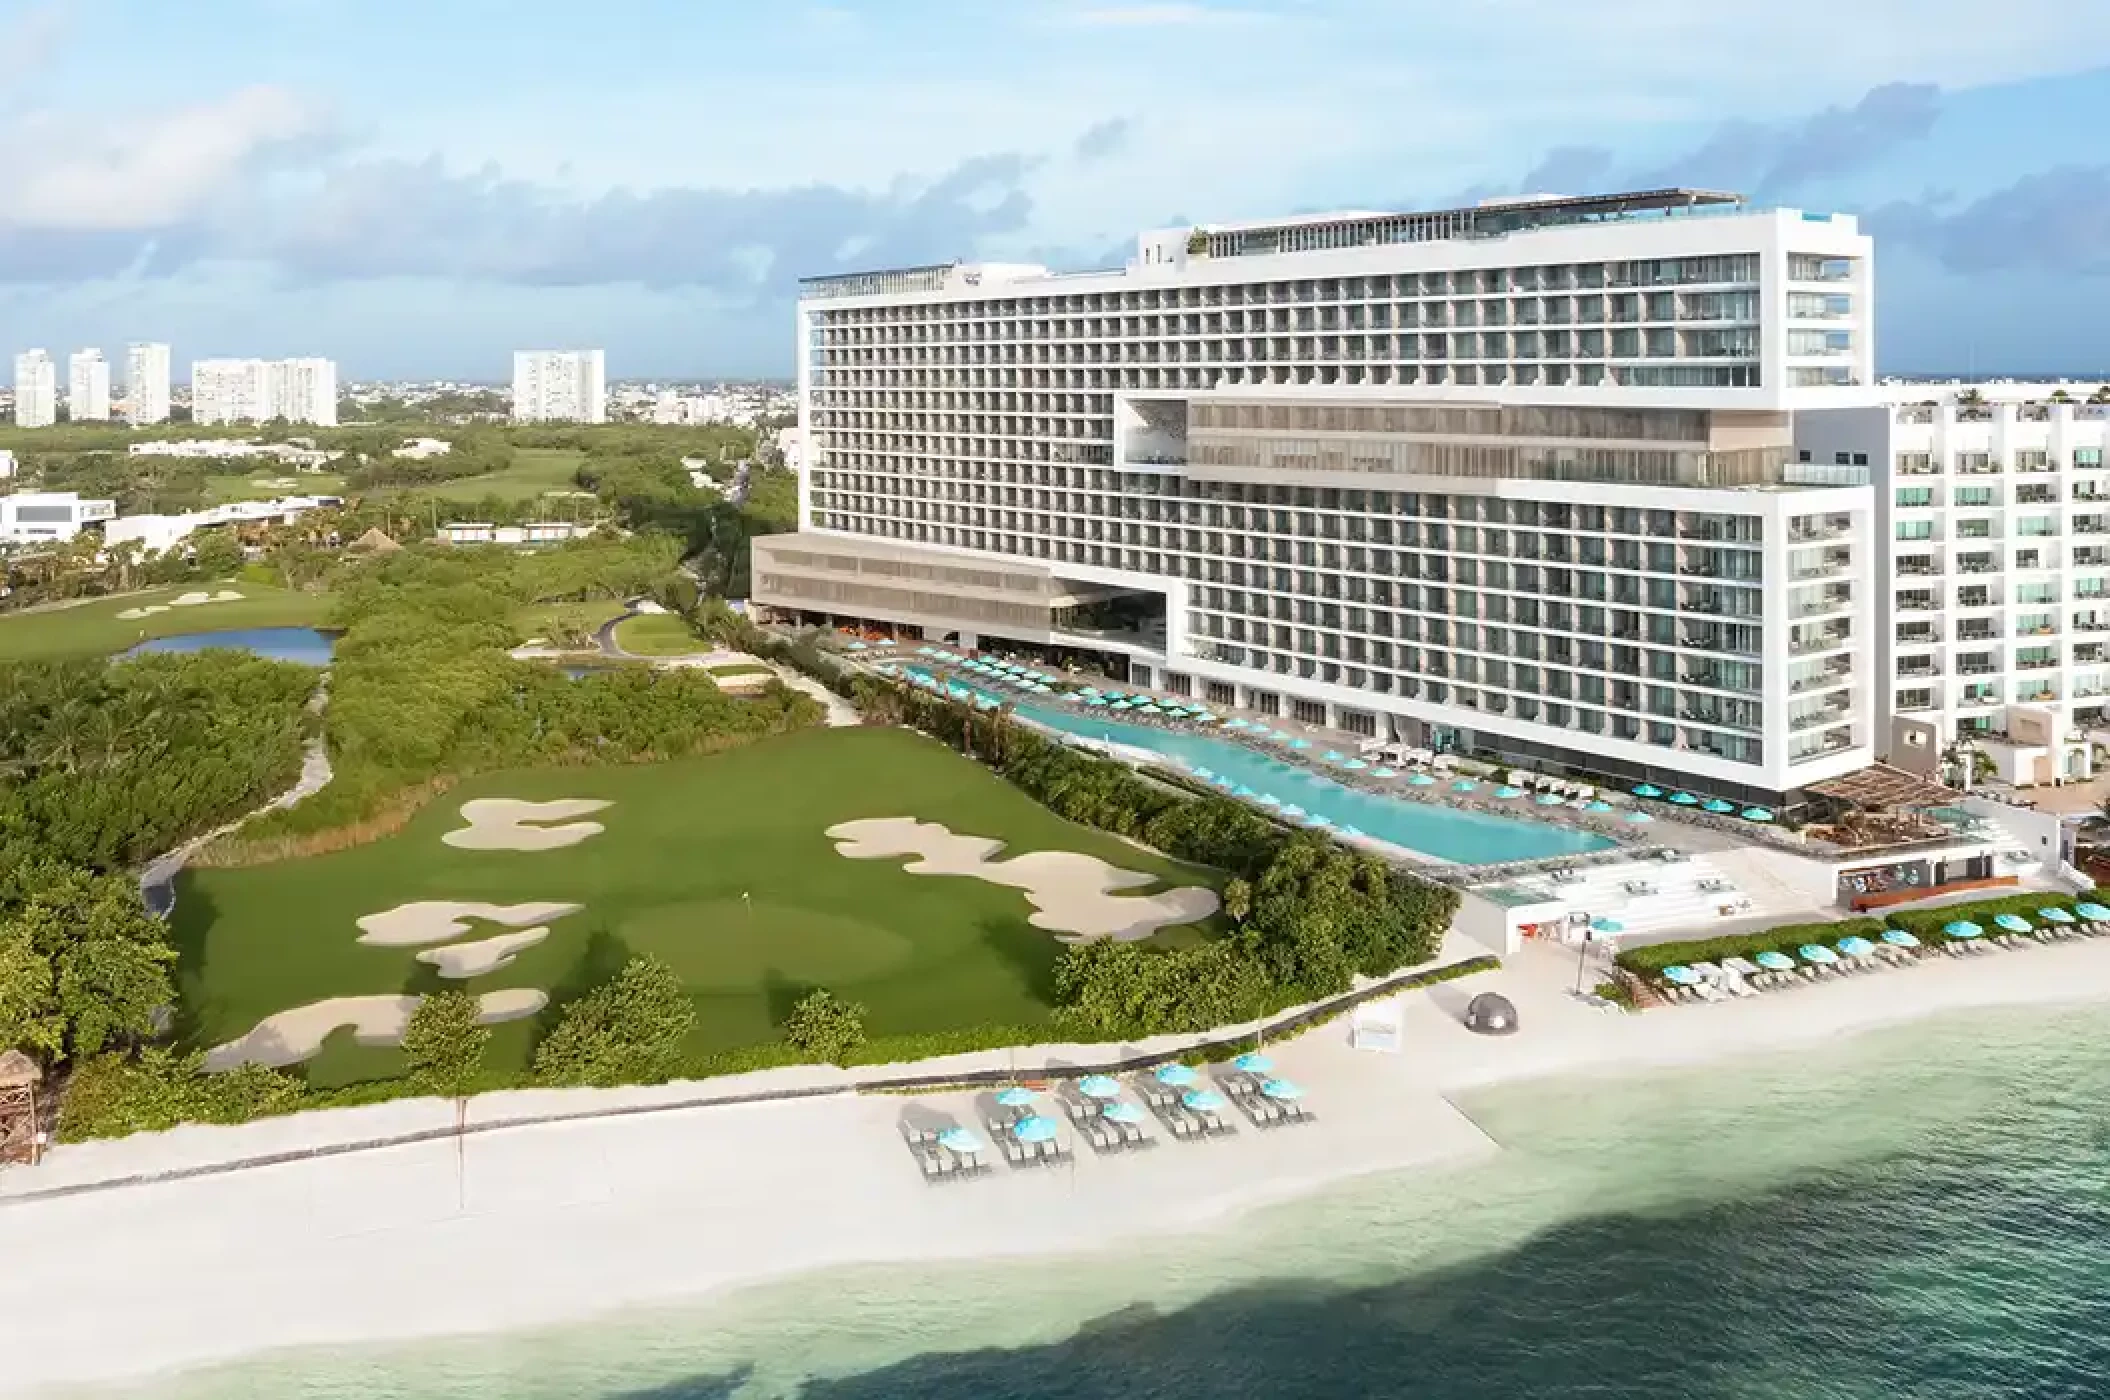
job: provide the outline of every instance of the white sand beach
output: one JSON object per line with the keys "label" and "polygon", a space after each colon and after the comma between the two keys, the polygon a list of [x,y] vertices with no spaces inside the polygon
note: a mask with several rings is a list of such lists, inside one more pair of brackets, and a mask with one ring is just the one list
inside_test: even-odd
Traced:
{"label": "white sand beach", "polygon": [[[987,1099],[964,1093],[911,1097],[846,1093],[791,1101],[707,1106],[453,1134],[454,1104],[420,1100],[229,1128],[200,1128],[55,1150],[39,1168],[0,1173],[0,1258],[37,1260],[36,1268],[0,1271],[0,1313],[38,1342],[0,1374],[0,1394],[198,1364],[264,1349],[531,1327],[841,1264],[1070,1253],[1142,1233],[1199,1229],[1249,1208],[1374,1172],[1464,1164],[1501,1150],[1450,1101],[1460,1091],[1552,1075],[1587,1077],[1722,1060],[1741,1073],[1754,1055],[1832,1045],[1845,1035],[1945,1012],[2110,1001],[2110,941],[2088,941],[1952,959],[1740,1001],[1625,1016],[1596,1011],[1568,996],[1577,972],[1572,951],[1531,947],[1500,971],[1403,996],[1401,1054],[1352,1050],[1343,1021],[1269,1048],[1281,1072],[1304,1084],[1317,1124],[1200,1143],[1164,1142],[1149,1152],[1100,1159],[1077,1143],[1074,1163],[931,1187],[921,1180],[899,1132],[904,1113],[979,1123]],[[472,1101],[469,1125],[779,1088],[846,1084],[843,1072],[818,1067],[642,1090],[509,1093]],[[177,1180],[97,1186],[239,1159],[355,1146],[418,1131],[441,1138]],[[946,1069],[1014,1065],[1023,1078],[1104,1055],[1103,1047],[955,1056]],[[1517,1004],[1524,1030],[1508,1039],[1475,1037],[1457,1023],[1466,1000],[1496,990]]]}

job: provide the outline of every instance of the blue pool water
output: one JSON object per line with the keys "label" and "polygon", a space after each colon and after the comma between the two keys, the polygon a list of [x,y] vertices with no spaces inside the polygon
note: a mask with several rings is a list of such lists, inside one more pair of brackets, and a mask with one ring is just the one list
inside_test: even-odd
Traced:
{"label": "blue pool water", "polygon": [[1232,742],[1199,734],[1115,721],[1059,703],[1042,703],[1020,696],[995,696],[968,686],[979,698],[1009,702],[1016,714],[1068,735],[1157,752],[1190,771],[1199,769],[1312,814],[1323,815],[1339,827],[1352,827],[1383,841],[1444,860],[1467,864],[1486,864],[1584,853],[1610,848],[1614,843],[1599,835],[1536,821],[1511,819],[1373,794],[1335,782],[1319,773]]}
{"label": "blue pool water", "polygon": [[329,664],[334,646],[331,637],[315,629],[296,627],[275,627],[202,632],[168,636],[140,643],[122,654],[126,657],[149,653],[190,653],[210,649],[242,649],[265,658],[321,667]]}

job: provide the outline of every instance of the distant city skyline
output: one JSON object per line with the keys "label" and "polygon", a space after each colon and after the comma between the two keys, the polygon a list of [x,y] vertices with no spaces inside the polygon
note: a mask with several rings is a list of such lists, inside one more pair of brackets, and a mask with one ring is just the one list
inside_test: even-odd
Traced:
{"label": "distant city skyline", "polygon": [[[181,356],[331,354],[359,379],[456,376],[501,382],[518,346],[603,345],[623,379],[788,375],[796,278],[874,266],[982,258],[1079,268],[1121,260],[1141,229],[1328,209],[1438,207],[1492,195],[1690,184],[1744,191],[1760,203],[1858,214],[1875,237],[1884,292],[1876,355],[1884,373],[2110,374],[2098,329],[2110,316],[2110,164],[2086,143],[2110,94],[2110,8],[2078,0],[2013,0],[1996,17],[1958,0],[1787,1],[1756,9],[1503,0],[1498,17],[1410,0],[1185,0],[1173,4],[936,0],[733,8],[631,0],[617,24],[548,28],[497,23],[479,8],[224,0],[205,29],[180,7],[128,11],[121,46],[95,42],[109,7],[84,1],[15,7],[0,25],[8,207],[0,212],[0,316],[20,348],[170,342]],[[1199,71],[1238,100],[1202,100],[1166,75]],[[695,53],[738,54],[696,83]]]}

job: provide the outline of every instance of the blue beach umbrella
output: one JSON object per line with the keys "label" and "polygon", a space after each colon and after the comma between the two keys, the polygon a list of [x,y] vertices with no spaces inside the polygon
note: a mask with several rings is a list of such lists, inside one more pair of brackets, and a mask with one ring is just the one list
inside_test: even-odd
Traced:
{"label": "blue beach umbrella", "polygon": [[954,1126],[946,1129],[939,1134],[937,1140],[940,1145],[951,1151],[966,1154],[980,1153],[983,1149],[982,1140],[973,1132],[963,1127]]}
{"label": "blue beach umbrella", "polygon": [[847,649],[853,651],[861,651],[866,649],[866,643],[859,641],[853,641],[848,644]]}
{"label": "blue beach umbrella", "polygon": [[1624,925],[1616,920],[1604,917],[1593,918],[1590,925],[1592,930],[1601,933],[1616,934],[1624,931]]}
{"label": "blue beach umbrella", "polygon": [[1233,790],[1237,786],[1233,780],[1227,777],[1220,776],[1212,780],[1212,785],[1227,791]]}
{"label": "blue beach umbrella", "polygon": [[1920,946],[1920,940],[1905,930],[1887,929],[1880,934],[1882,941],[1896,947],[1911,948]]}
{"label": "blue beach umbrella", "polygon": [[1294,749],[1303,750],[1308,750],[1313,747],[1311,741],[1300,737],[1291,739],[1289,746]]}
{"label": "blue beach umbrella", "polygon": [[1046,1117],[1035,1115],[1020,1119],[1011,1129],[1014,1136],[1022,1142],[1033,1143],[1051,1141],[1057,1136],[1057,1125]]}
{"label": "blue beach umbrella", "polygon": [[2051,906],[2037,911],[2039,917],[2051,922],[2061,924],[2070,924],[2076,922],[2076,918],[2072,913],[2061,907]]}
{"label": "blue beach umbrella", "polygon": [[1744,810],[1741,815],[1744,819],[1759,823],[1766,823],[1774,820],[1774,814],[1769,810],[1762,807],[1752,807]]}
{"label": "blue beach umbrella", "polygon": [[1785,954],[1771,949],[1757,953],[1754,960],[1763,968],[1774,971],[1784,971],[1793,969],[1795,965],[1794,960]]}
{"label": "blue beach umbrella", "polygon": [[1305,810],[1293,804],[1281,808],[1281,815],[1287,818],[1297,818],[1306,815]]}
{"label": "blue beach umbrella", "polygon": [[1364,760],[1357,758],[1349,758],[1342,766],[1347,770],[1363,770],[1368,768],[1369,764]]}
{"label": "blue beach umbrella", "polygon": [[1424,772],[1416,772],[1409,775],[1406,780],[1409,785],[1420,787],[1436,786],[1437,780],[1431,775]]}
{"label": "blue beach umbrella", "polygon": [[1143,1121],[1143,1113],[1135,1104],[1124,1101],[1106,1103],[1101,1110],[1102,1117],[1118,1123],[1135,1124]]}
{"label": "blue beach umbrella", "polygon": [[1735,805],[1720,798],[1715,798],[1707,801],[1704,805],[1704,810],[1716,814],[1728,814],[1736,811]]}
{"label": "blue beach umbrella", "polygon": [[1958,920],[1944,926],[1943,933],[1952,938],[1963,939],[1977,938],[1983,935],[1984,931],[1978,924],[1968,921]]}
{"label": "blue beach umbrella", "polygon": [[1540,795],[1534,799],[1538,805],[1547,806],[1555,806],[1562,805],[1566,799],[1549,793]]}
{"label": "blue beach umbrella", "polygon": [[1198,1077],[1196,1071],[1189,1066],[1176,1062],[1172,1062],[1161,1066],[1155,1072],[1155,1077],[1160,1083],[1174,1087],[1181,1087],[1194,1084]]}
{"label": "blue beach umbrella", "polygon": [[1661,789],[1651,784],[1644,783],[1636,786],[1632,789],[1632,793],[1636,796],[1644,798],[1661,798],[1664,794]]}
{"label": "blue beach umbrella", "polygon": [[1241,717],[1231,719],[1226,722],[1226,728],[1242,730],[1248,727],[1248,721]]}
{"label": "blue beach umbrella", "polygon": [[1494,796],[1505,800],[1518,798],[1524,795],[1521,789],[1506,785],[1496,789]]}
{"label": "blue beach umbrella", "polygon": [[1626,814],[1624,820],[1633,824],[1646,824],[1651,822],[1655,819],[1646,812],[1635,811]]}
{"label": "blue beach umbrella", "polygon": [[1182,1095],[1182,1102],[1185,1107],[1198,1111],[1219,1111],[1226,1106],[1226,1100],[1219,1094],[1214,1091],[1205,1089],[1195,1089]]}
{"label": "blue beach umbrella", "polygon": [[1321,814],[1313,813],[1306,818],[1307,827],[1318,829],[1334,827],[1333,820]]}
{"label": "blue beach umbrella", "polygon": [[1378,766],[1372,770],[1373,776],[1386,779],[1398,777],[1397,771],[1387,766]]}
{"label": "blue beach umbrella", "polygon": [[1703,980],[1700,974],[1689,967],[1682,965],[1673,965],[1663,969],[1661,974],[1664,979],[1676,985],[1685,986],[1697,985]]}
{"label": "blue beach umbrella", "polygon": [[1256,800],[1262,805],[1278,809],[1284,805],[1281,799],[1272,794],[1261,793]]}
{"label": "blue beach umbrella", "polygon": [[2076,912],[2084,919],[2092,921],[2105,920],[2110,920],[2110,908],[2094,902],[2083,902],[2076,906]]}
{"label": "blue beach umbrella", "polygon": [[1700,799],[1690,793],[1681,791],[1673,795],[1670,800],[1673,804],[1683,806],[1694,806],[1699,805]]}
{"label": "blue beach umbrella", "polygon": [[1240,784],[1233,789],[1233,795],[1240,798],[1250,799],[1257,796],[1255,790]]}
{"label": "blue beach umbrella", "polygon": [[1367,834],[1358,828],[1351,825],[1344,825],[1338,829],[1338,834],[1345,838],[1356,839],[1367,839]]}
{"label": "blue beach umbrella", "polygon": [[1197,767],[1192,770],[1193,776],[1202,781],[1212,781],[1216,775],[1209,769]]}
{"label": "blue beach umbrella", "polygon": [[1272,1059],[1263,1052],[1253,1051],[1238,1055],[1232,1062],[1234,1068],[1241,1072],[1253,1074],[1264,1074],[1270,1072],[1274,1066]]}
{"label": "blue beach umbrella", "polygon": [[2033,927],[2025,918],[2009,913],[2003,913],[1995,917],[1994,922],[2001,928],[2008,931],[2020,933],[2033,931]]}
{"label": "blue beach umbrella", "polygon": [[1865,937],[1857,936],[1850,936],[1837,942],[1836,949],[1842,954],[1853,957],[1868,957],[1876,951],[1876,945]]}
{"label": "blue beach umbrella", "polygon": [[1823,945],[1807,944],[1798,949],[1799,956],[1806,962],[1819,965],[1834,964],[1840,961],[1839,956],[1832,948]]}
{"label": "blue beach umbrella", "polygon": [[996,1096],[996,1103],[1006,1107],[1023,1107],[1033,1104],[1037,1096],[1033,1091],[1022,1086],[1013,1085],[1002,1090]]}
{"label": "blue beach umbrella", "polygon": [[1612,805],[1600,799],[1591,799],[1584,804],[1583,810],[1595,813],[1601,813],[1613,811]]}
{"label": "blue beach umbrella", "polygon": [[1284,1079],[1267,1079],[1261,1086],[1261,1092],[1270,1099],[1291,1100],[1301,1099],[1304,1095],[1303,1088],[1292,1081]]}
{"label": "blue beach umbrella", "polygon": [[1469,779],[1460,779],[1452,783],[1451,790],[1457,793],[1471,793],[1478,790],[1479,785],[1476,781]]}
{"label": "blue beach umbrella", "polygon": [[1121,1089],[1117,1081],[1103,1074],[1093,1074],[1085,1077],[1078,1082],[1078,1090],[1088,1097],[1100,1099],[1110,1099],[1119,1097]]}
{"label": "blue beach umbrella", "polygon": [[1344,757],[1339,751],[1327,750],[1321,756],[1323,761],[1331,763],[1339,763],[1343,761]]}
{"label": "blue beach umbrella", "polygon": [[1090,707],[1108,707],[1111,703],[1102,695],[1091,695],[1085,697],[1084,703]]}

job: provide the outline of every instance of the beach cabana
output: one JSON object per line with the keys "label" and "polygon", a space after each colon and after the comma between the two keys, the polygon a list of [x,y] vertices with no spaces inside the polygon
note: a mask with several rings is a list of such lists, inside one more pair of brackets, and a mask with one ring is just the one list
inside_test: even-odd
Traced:
{"label": "beach cabana", "polygon": [[1270,1072],[1274,1067],[1272,1059],[1261,1051],[1252,1051],[1237,1056],[1232,1063],[1234,1068],[1241,1072],[1253,1074],[1264,1074]]}
{"label": "beach cabana", "polygon": [[1119,1083],[1111,1077],[1101,1074],[1093,1074],[1085,1077],[1077,1083],[1079,1091],[1088,1097],[1098,1099],[1110,1099],[1117,1098],[1121,1091]]}
{"label": "beach cabana", "polygon": [[1173,1087],[1184,1087],[1194,1084],[1198,1077],[1194,1069],[1184,1064],[1173,1062],[1160,1066],[1155,1072],[1155,1077],[1160,1083]]}

